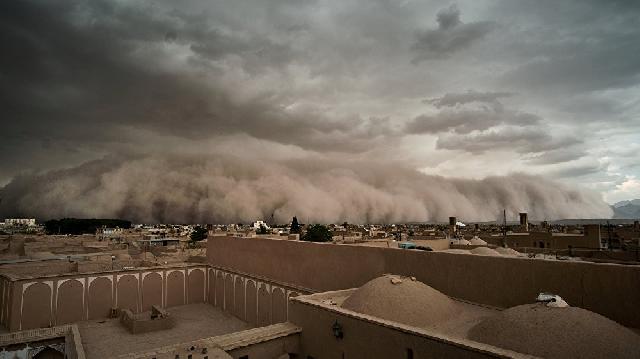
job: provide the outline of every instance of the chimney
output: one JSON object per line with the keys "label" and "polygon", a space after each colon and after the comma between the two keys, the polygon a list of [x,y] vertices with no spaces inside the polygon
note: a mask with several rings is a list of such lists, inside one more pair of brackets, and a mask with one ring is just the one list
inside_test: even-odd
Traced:
{"label": "chimney", "polygon": [[520,223],[521,228],[526,232],[530,231],[529,230],[528,216],[527,213],[519,213]]}
{"label": "chimney", "polygon": [[602,247],[601,236],[601,230],[599,224],[589,224],[583,226],[583,230],[586,244],[587,247],[596,249]]}
{"label": "chimney", "polygon": [[457,232],[457,225],[456,227],[457,218],[455,217],[449,217],[449,235],[452,236]]}

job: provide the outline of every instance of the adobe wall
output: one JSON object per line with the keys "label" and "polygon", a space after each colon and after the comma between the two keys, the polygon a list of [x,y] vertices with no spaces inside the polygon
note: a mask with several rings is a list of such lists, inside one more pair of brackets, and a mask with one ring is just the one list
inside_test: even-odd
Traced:
{"label": "adobe wall", "polygon": [[285,284],[284,283],[223,268],[213,266],[209,269],[208,278],[208,303],[254,326],[260,327],[272,324],[286,322],[288,318],[288,298],[300,295],[313,293],[309,289]]}
{"label": "adobe wall", "polygon": [[190,303],[207,302],[207,265],[182,265],[177,267],[141,268],[137,270],[75,274],[66,274],[37,277],[26,279],[16,279],[0,275],[0,292],[4,291],[5,295],[0,300],[0,319],[4,327],[12,331],[49,327],[86,320],[109,318],[111,308],[128,309],[135,313],[150,310],[152,305],[168,307]]}
{"label": "adobe wall", "polygon": [[175,318],[169,316],[160,317],[153,319],[149,315],[142,317],[133,313],[130,310],[126,309],[121,312],[120,323],[128,329],[132,334],[145,333],[172,328],[176,325]]}
{"label": "adobe wall", "polygon": [[[525,234],[513,234],[507,235],[506,241],[508,246],[514,248],[524,248],[528,247],[558,249],[580,248],[599,249],[601,246],[599,232],[592,230],[589,235],[554,235],[550,232],[529,232]],[[503,240],[503,236],[490,236],[484,235],[480,238],[490,244],[497,245],[501,245]]]}
{"label": "adobe wall", "polygon": [[281,282],[309,288],[316,291],[326,291],[358,287],[370,280],[385,273],[414,276],[419,280],[453,297],[478,303],[499,307],[508,307],[532,302],[540,291],[548,291],[561,295],[569,303],[601,314],[630,327],[640,328],[640,311],[636,310],[640,303],[640,266],[543,260],[523,258],[496,257],[371,247],[250,238],[214,237],[209,239],[207,254],[209,263]]}
{"label": "adobe wall", "polygon": [[[298,356],[302,358],[456,358],[524,358],[528,356],[478,343],[457,339],[433,336],[420,329],[401,325],[397,323],[385,322],[350,314],[340,310],[331,310],[317,305],[313,305],[304,297],[290,301],[290,322],[302,328],[300,339]],[[333,328],[336,323],[340,326],[342,333],[342,338],[335,338]]]}
{"label": "adobe wall", "polygon": [[299,334],[275,338],[270,340],[250,345],[227,351],[228,355],[233,359],[254,358],[280,358],[283,354],[294,353],[299,353]]}

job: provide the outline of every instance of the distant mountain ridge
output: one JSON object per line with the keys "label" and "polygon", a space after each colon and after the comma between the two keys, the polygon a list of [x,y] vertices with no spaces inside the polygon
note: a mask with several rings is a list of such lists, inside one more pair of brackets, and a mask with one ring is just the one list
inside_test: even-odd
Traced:
{"label": "distant mountain ridge", "polygon": [[620,219],[635,219],[640,218],[640,199],[636,199],[632,200],[627,200],[618,202],[611,206],[614,212],[613,218]]}

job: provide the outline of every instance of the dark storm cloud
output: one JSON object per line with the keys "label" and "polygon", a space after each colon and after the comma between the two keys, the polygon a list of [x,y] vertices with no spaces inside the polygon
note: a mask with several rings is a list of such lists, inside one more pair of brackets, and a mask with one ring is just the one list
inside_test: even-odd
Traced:
{"label": "dark storm cloud", "polygon": [[526,160],[529,163],[539,165],[544,165],[562,163],[576,160],[581,158],[587,155],[587,152],[580,146],[570,147],[572,146],[567,146],[562,148],[549,150],[542,153],[537,154]]}
{"label": "dark storm cloud", "polygon": [[495,28],[496,24],[491,22],[481,22],[463,23],[460,19],[460,11],[455,4],[437,13],[438,29],[426,30],[418,32],[416,36],[416,40],[411,49],[417,54],[411,62],[418,63],[426,60],[446,58],[454,53],[469,47],[474,43],[483,38]]}
{"label": "dark storm cloud", "polygon": [[506,124],[528,126],[534,125],[541,120],[536,115],[493,108],[487,108],[483,109],[445,110],[440,112],[436,115],[422,115],[417,117],[408,123],[405,131],[410,134],[419,134],[430,133],[434,134],[442,132],[451,131],[461,134],[465,134],[478,130],[485,130],[502,124]]}
{"label": "dark storm cloud", "polygon": [[[46,216],[126,216],[145,221],[250,220],[276,212],[285,220],[293,211],[325,222],[341,219],[394,221],[444,217],[454,212],[489,217],[481,206],[496,197],[495,208],[508,204],[514,208],[535,207],[542,217],[569,216],[573,207],[587,215],[605,214],[608,207],[593,194],[582,194],[548,181],[544,184],[558,193],[550,198],[501,192],[501,187],[515,189],[522,183],[537,189],[540,178],[507,175],[477,182],[426,176],[405,167],[422,167],[424,158],[441,155],[440,149],[456,149],[465,162],[480,153],[489,158],[511,148],[531,165],[555,164],[580,155],[581,144],[552,126],[566,119],[548,118],[528,89],[528,64],[561,56],[547,34],[523,37],[533,42],[508,49],[522,33],[502,24],[510,19],[507,6],[482,13],[481,6],[459,3],[465,15],[463,22],[458,7],[442,2],[359,1],[326,3],[318,1],[153,1],[6,1],[0,3],[0,103],[3,140],[0,144],[0,183],[5,183],[1,213]],[[436,17],[437,28],[415,32]],[[458,91],[467,89],[498,89],[503,92]],[[486,53],[506,55],[499,58],[487,59]],[[446,58],[417,66],[415,62]],[[632,106],[624,116],[634,119]],[[562,24],[552,23],[549,28],[562,29]],[[521,71],[521,80],[510,82]]]}
{"label": "dark storm cloud", "polygon": [[569,137],[563,138],[554,137],[549,132],[533,127],[501,127],[463,135],[452,133],[443,134],[438,137],[436,147],[443,149],[464,151],[474,153],[482,153],[486,151],[502,149],[505,150],[512,150],[521,154],[540,153],[578,144],[581,142],[578,139]]}
{"label": "dark storm cloud", "polygon": [[485,103],[496,103],[499,99],[513,96],[513,93],[505,92],[488,92],[468,91],[464,93],[448,93],[441,97],[426,99],[422,102],[433,104],[436,108],[447,107],[451,107],[468,103],[476,102]]}
{"label": "dark storm cloud", "polygon": [[549,175],[555,178],[572,178],[585,176],[594,175],[603,171],[603,166],[596,164],[584,164],[582,165],[574,166],[553,170]]}
{"label": "dark storm cloud", "polygon": [[597,91],[612,88],[625,88],[637,85],[640,81],[640,43],[637,39],[640,35],[640,29],[637,25],[640,8],[638,1],[561,1],[544,0],[535,2],[522,2],[504,1],[496,6],[517,24],[513,40],[509,45],[509,50],[520,56],[521,63],[505,73],[504,81],[511,84],[526,83],[526,87],[532,90],[557,93],[569,93]]}
{"label": "dark storm cloud", "polygon": [[254,71],[259,60],[268,65],[288,61],[286,45],[275,45],[263,39],[237,38],[232,35],[223,35],[200,20],[177,12],[159,13],[152,8],[140,8],[108,2],[25,2],[4,3],[0,17],[5,55],[0,60],[4,80],[0,86],[0,101],[10,122],[4,127],[8,133],[29,136],[47,136],[94,142],[118,136],[116,126],[125,126],[196,139],[224,134],[243,133],[259,138],[317,149],[330,148],[337,151],[358,151],[366,147],[359,143],[366,132],[358,129],[366,126],[366,120],[329,119],[319,113],[297,113],[283,109],[268,98],[238,99],[215,81],[222,71],[207,67],[208,76],[213,76],[213,81],[203,80],[199,68],[168,71],[155,58],[138,58],[145,51],[161,51],[168,34],[174,44],[189,44],[196,56],[223,57],[232,54],[251,55],[249,61]]}
{"label": "dark storm cloud", "polygon": [[536,126],[541,120],[537,115],[506,109],[498,99],[512,96],[512,93],[494,92],[485,92],[469,91],[465,93],[448,93],[441,97],[426,100],[422,102],[433,104],[436,108],[441,109],[436,115],[421,115],[408,122],[404,131],[410,134],[422,134],[426,133],[435,134],[450,131],[460,134],[466,134],[473,131],[484,130],[505,124],[513,126]]}

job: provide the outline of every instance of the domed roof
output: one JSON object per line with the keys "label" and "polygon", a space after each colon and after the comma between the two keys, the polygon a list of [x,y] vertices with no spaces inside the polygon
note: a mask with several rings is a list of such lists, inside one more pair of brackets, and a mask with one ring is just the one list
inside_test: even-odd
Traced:
{"label": "domed roof", "polygon": [[477,341],[522,353],[548,358],[640,358],[640,336],[619,324],[596,313],[577,307],[558,308],[548,307],[544,304],[537,303],[512,307],[482,321],[475,326],[469,331],[468,338]]}
{"label": "domed roof", "polygon": [[457,245],[470,245],[471,243],[471,242],[465,239],[457,239],[459,240],[454,240],[450,243]]}
{"label": "domed roof", "polygon": [[519,256],[521,253],[511,248],[497,247],[494,250],[500,254],[502,255],[513,256]]}
{"label": "domed roof", "polygon": [[478,247],[471,250],[471,253],[479,255],[499,256],[501,255],[501,254],[494,250],[490,248],[486,247]]}
{"label": "domed roof", "polygon": [[471,245],[487,245],[487,242],[476,236],[475,236],[470,240],[469,241]]}
{"label": "domed roof", "polygon": [[455,316],[457,312],[457,304],[451,299],[442,293],[425,284],[414,279],[392,275],[384,275],[365,284],[352,293],[342,304],[342,308],[383,319],[423,328],[432,327]]}
{"label": "domed roof", "polygon": [[463,254],[470,254],[472,253],[468,250],[460,249],[449,249],[442,251],[448,253]]}

